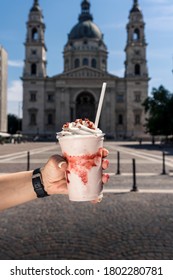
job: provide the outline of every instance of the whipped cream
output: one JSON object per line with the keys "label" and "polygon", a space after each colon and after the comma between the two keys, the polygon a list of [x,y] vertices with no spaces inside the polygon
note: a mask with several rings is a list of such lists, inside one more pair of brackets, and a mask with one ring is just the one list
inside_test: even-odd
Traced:
{"label": "whipped cream", "polygon": [[95,127],[94,123],[90,121],[88,120],[90,119],[83,119],[85,120],[79,119],[77,119],[73,122],[69,122],[63,125],[62,130],[62,131],[57,133],[57,138],[62,137],[60,136],[77,135],[99,135],[103,134],[101,130]]}

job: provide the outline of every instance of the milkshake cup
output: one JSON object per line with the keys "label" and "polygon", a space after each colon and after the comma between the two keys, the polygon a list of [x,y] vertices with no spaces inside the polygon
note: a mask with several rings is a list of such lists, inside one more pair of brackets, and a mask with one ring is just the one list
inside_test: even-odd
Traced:
{"label": "milkshake cup", "polygon": [[69,194],[69,200],[74,201],[90,201],[100,199],[102,196],[102,156],[103,138],[103,134],[99,135],[73,135],[59,137],[59,142],[63,155],[66,159],[68,163],[68,166],[66,174],[67,185]]}
{"label": "milkshake cup", "polygon": [[103,83],[96,116],[94,123],[88,119],[77,119],[73,122],[64,124],[61,132],[57,133],[57,138],[59,141],[63,156],[65,157],[68,163],[68,166],[66,174],[67,185],[69,194],[69,199],[72,201],[85,201],[100,200],[102,197],[102,191],[103,187],[102,180],[102,152],[104,135],[98,127],[101,111],[102,106],[106,88],[106,83]]}

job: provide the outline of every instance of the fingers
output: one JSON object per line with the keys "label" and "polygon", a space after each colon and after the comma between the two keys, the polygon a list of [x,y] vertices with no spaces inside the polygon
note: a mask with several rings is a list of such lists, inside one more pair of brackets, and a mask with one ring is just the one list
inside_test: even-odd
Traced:
{"label": "fingers", "polygon": [[[106,184],[108,182],[109,178],[109,174],[104,173],[102,176],[102,180],[103,184]],[[91,202],[92,204],[96,204],[101,202],[103,197],[104,196],[100,196],[99,198],[92,201]]]}
{"label": "fingers", "polygon": [[109,174],[105,173],[102,175],[102,180],[103,184],[106,184],[108,181],[110,177]]}
{"label": "fingers", "polygon": [[96,199],[91,201],[92,204],[96,204],[101,202],[103,198],[103,194],[102,194]]}
{"label": "fingers", "polygon": [[104,158],[108,156],[109,152],[107,149],[103,148],[102,151],[102,157]]}
{"label": "fingers", "polygon": [[109,161],[107,159],[103,159],[102,162],[102,168],[103,170],[107,169],[109,165]]}

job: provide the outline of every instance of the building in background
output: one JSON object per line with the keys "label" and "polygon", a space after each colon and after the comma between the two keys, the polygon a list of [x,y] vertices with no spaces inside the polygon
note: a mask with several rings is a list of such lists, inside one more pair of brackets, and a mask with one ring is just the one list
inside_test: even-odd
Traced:
{"label": "building in background", "polygon": [[8,55],[5,49],[1,46],[0,47],[0,132],[7,132],[7,82],[8,64]]}
{"label": "building in background", "polygon": [[63,124],[78,118],[88,118],[94,122],[103,81],[108,83],[102,111],[99,127],[106,133],[107,137],[113,137],[116,139],[125,139],[135,137],[141,137],[144,133],[144,126],[145,118],[144,109],[141,104],[148,97],[148,85],[149,79],[147,65],[146,52],[145,25],[142,12],[139,6],[138,0],[134,0],[129,15],[129,19],[126,27],[127,37],[125,48],[125,68],[124,77],[119,77],[109,73],[107,65],[108,55],[108,50],[101,31],[98,26],[94,23],[93,18],[90,12],[90,4],[88,0],[81,1],[81,12],[77,22],[68,35],[67,41],[63,50],[64,66],[63,72],[48,78],[46,66],[47,64],[46,53],[47,51],[45,39],[45,25],[41,8],[37,0],[35,0],[30,10],[27,25],[27,32],[25,44],[25,59],[23,75],[23,133],[31,135],[43,135],[49,137],[55,136],[56,132],[61,130]]}

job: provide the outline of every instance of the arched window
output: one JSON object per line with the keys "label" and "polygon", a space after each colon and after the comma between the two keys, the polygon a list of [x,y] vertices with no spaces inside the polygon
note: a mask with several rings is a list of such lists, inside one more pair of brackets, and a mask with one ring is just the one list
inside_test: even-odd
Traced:
{"label": "arched window", "polygon": [[80,62],[78,58],[76,60],[75,58],[75,62],[74,65],[75,63],[75,68],[78,68],[80,66]]}
{"label": "arched window", "polygon": [[83,65],[88,65],[88,58],[84,58],[83,61]]}
{"label": "arched window", "polygon": [[138,64],[136,64],[135,67],[134,71],[135,69],[135,75],[140,75],[141,69],[140,70],[140,65]]}
{"label": "arched window", "polygon": [[134,31],[133,36],[133,40],[136,41],[140,39],[140,32],[138,28],[137,27]]}
{"label": "arched window", "polygon": [[37,71],[37,66],[34,62],[32,65],[31,63],[31,75],[36,75]]}
{"label": "arched window", "polygon": [[95,68],[96,68],[97,64],[96,60],[97,59],[93,58],[91,64],[92,67]]}
{"label": "arched window", "polygon": [[32,40],[34,41],[38,41],[38,32],[36,28],[33,28],[32,31]]}

